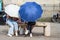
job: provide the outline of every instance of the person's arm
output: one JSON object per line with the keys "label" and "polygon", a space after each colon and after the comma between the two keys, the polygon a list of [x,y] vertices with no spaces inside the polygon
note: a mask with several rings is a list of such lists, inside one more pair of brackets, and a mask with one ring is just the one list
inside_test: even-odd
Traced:
{"label": "person's arm", "polygon": [[21,24],[21,20],[19,18],[17,21],[18,24]]}
{"label": "person's arm", "polygon": [[6,15],[6,18],[9,19],[11,17],[8,15]]}

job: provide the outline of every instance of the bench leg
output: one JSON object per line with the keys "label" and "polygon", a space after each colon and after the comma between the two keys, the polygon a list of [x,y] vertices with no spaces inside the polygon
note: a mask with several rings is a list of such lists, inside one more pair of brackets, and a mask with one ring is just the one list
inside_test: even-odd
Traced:
{"label": "bench leg", "polygon": [[50,23],[46,23],[47,26],[45,28],[45,34],[43,35],[47,36],[50,36]]}
{"label": "bench leg", "polygon": [[43,35],[45,35],[45,25],[43,28]]}

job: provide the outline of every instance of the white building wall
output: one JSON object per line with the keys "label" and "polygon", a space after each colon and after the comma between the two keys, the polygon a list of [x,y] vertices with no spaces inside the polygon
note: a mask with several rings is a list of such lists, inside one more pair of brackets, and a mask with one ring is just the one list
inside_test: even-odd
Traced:
{"label": "white building wall", "polygon": [[8,4],[12,3],[21,5],[21,4],[25,2],[34,1],[40,4],[59,4],[60,2],[60,0],[3,0],[3,1],[5,5]]}
{"label": "white building wall", "polygon": [[[7,5],[12,3],[12,4],[16,4],[19,5],[19,6],[22,5],[23,3],[32,1],[32,2],[34,1],[41,5],[43,9],[43,17],[48,17],[48,16],[50,17],[58,12],[58,10],[60,10],[59,7],[60,0],[3,0],[4,8]],[[47,15],[49,15],[47,16]]]}

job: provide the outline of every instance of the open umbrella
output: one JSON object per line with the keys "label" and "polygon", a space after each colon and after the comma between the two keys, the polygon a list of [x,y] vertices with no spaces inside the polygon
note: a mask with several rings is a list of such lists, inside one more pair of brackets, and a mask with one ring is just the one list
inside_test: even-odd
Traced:
{"label": "open umbrella", "polygon": [[24,20],[30,22],[36,21],[37,19],[41,17],[43,11],[40,5],[34,2],[26,2],[25,4],[21,5],[20,10],[19,8],[20,17]]}
{"label": "open umbrella", "polygon": [[5,12],[10,16],[13,17],[17,17],[18,19],[19,15],[18,17],[19,11],[18,13],[19,9],[19,6],[13,4],[9,4],[11,5],[7,5],[5,8]]}

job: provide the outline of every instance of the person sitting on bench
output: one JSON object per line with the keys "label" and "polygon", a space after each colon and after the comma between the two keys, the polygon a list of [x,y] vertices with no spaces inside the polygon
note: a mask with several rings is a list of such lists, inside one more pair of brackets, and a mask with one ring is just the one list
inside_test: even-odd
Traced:
{"label": "person sitting on bench", "polygon": [[25,35],[29,34],[31,38],[32,36],[32,30],[33,28],[36,23],[35,21],[33,22],[28,22],[27,25],[27,29],[25,33]]}

